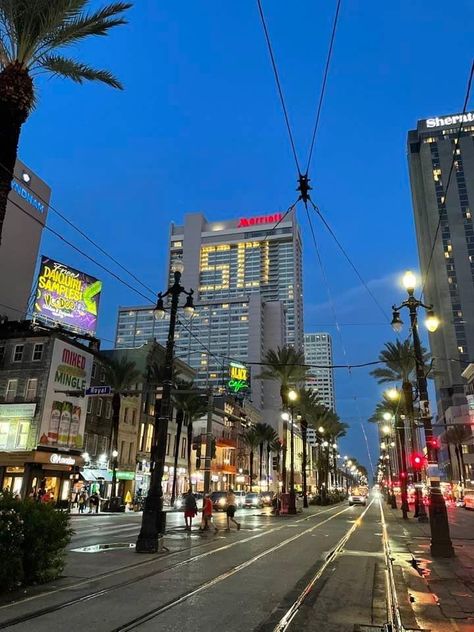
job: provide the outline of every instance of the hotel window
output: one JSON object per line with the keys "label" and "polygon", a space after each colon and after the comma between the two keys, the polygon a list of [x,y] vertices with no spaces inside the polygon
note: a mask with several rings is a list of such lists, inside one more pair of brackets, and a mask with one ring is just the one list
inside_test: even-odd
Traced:
{"label": "hotel window", "polygon": [[153,424],[148,424],[147,431],[145,448],[145,452],[151,452],[153,436],[153,432],[154,430]]}
{"label": "hotel window", "polygon": [[92,372],[91,374],[92,378],[96,379],[97,367],[96,363],[93,363],[92,368]]}
{"label": "hotel window", "polygon": [[133,427],[134,426],[136,425],[136,409],[132,409],[131,423]]}
{"label": "hotel window", "polygon": [[126,407],[124,409],[123,421],[124,423],[128,423],[128,417],[129,409],[130,408]]}
{"label": "hotel window", "polygon": [[30,401],[36,398],[37,392],[38,379],[36,378],[31,378],[33,379],[28,379],[27,384],[25,397],[26,401]]}
{"label": "hotel window", "polygon": [[99,438],[98,442],[99,450],[98,450],[100,454],[103,454],[108,452],[108,442],[109,440],[107,436],[101,435]]}
{"label": "hotel window", "polygon": [[14,347],[13,362],[19,362],[21,361],[23,357],[24,346],[22,343],[21,345],[17,345]]}
{"label": "hotel window", "polygon": [[36,343],[34,346],[32,360],[35,361],[39,361],[42,359],[43,351],[44,346],[43,343]]}
{"label": "hotel window", "polygon": [[105,415],[106,419],[110,419],[111,418],[112,408],[111,400],[107,400],[106,403],[106,410]]}
{"label": "hotel window", "polygon": [[92,413],[93,409],[93,399],[92,397],[88,397],[87,400],[87,413]]}
{"label": "hotel window", "polygon": [[18,383],[18,379],[11,379],[9,380],[8,380],[5,398],[6,401],[13,401],[15,398],[17,393]]}
{"label": "hotel window", "polygon": [[166,453],[166,455],[169,455],[170,453],[171,435],[169,432],[167,435]]}
{"label": "hotel window", "polygon": [[99,416],[99,418],[102,414],[103,404],[103,400],[102,398],[98,398],[97,416]]}
{"label": "hotel window", "polygon": [[181,449],[181,457],[182,459],[186,458],[186,454],[187,442],[186,436],[182,438]]}

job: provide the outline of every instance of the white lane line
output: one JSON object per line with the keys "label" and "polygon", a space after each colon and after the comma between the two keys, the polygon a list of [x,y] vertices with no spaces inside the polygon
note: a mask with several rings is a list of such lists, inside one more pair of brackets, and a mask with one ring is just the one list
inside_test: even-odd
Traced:
{"label": "white lane line", "polygon": [[128,624],[116,628],[111,632],[127,632],[153,619],[161,614],[201,592],[208,589],[252,565],[261,559],[272,553],[293,542],[307,534],[312,532],[326,523],[348,510],[347,507],[321,522],[311,527],[296,535],[291,537],[268,549],[248,560],[236,566],[230,570],[199,586],[195,589],[183,595],[177,599],[148,613]]}

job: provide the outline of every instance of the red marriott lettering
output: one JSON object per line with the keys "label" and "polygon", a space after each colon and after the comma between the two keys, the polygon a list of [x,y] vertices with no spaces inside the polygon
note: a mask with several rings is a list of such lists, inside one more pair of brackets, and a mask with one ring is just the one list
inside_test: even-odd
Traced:
{"label": "red marriott lettering", "polygon": [[250,218],[242,218],[240,219],[237,227],[248,227],[257,225],[268,224],[276,223],[282,220],[284,214],[280,213],[276,213],[272,215],[254,217]]}

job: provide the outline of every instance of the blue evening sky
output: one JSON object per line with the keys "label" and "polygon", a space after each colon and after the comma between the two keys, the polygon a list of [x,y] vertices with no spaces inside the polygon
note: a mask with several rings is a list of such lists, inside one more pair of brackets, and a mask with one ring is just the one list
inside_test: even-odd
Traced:
{"label": "blue evening sky", "polygon": [[[185,211],[203,211],[210,220],[271,213],[286,208],[295,199],[296,175],[254,0],[183,0],[179,1],[136,0],[127,25],[74,50],[81,58],[114,71],[126,85],[124,93],[98,85],[78,86],[67,81],[42,79],[38,86],[38,106],[22,132],[20,156],[53,187],[52,203],[153,289],[163,288],[169,221],[181,222]],[[402,296],[396,276],[407,267],[418,267],[405,150],[407,130],[414,128],[418,119],[461,111],[471,59],[474,4],[469,0],[457,0],[455,12],[442,0],[401,0],[395,3],[372,0],[343,0],[333,59],[312,168],[312,195],[372,290],[387,310]],[[338,334],[327,290],[319,268],[302,207],[298,212],[304,235],[305,331],[328,330],[333,336],[336,363],[359,363],[375,360],[384,342],[394,339],[392,331],[320,222],[316,221],[317,236],[340,330]],[[301,161],[305,162],[336,0],[265,0],[265,8]],[[365,369],[336,370],[337,411],[352,426],[341,449],[369,466],[363,428],[366,432],[373,460],[377,460],[376,431],[366,421],[382,391]],[[117,306],[143,303],[143,299],[46,232],[41,251],[104,279],[99,335],[114,340]],[[91,247],[51,212],[48,223],[92,255]]]}

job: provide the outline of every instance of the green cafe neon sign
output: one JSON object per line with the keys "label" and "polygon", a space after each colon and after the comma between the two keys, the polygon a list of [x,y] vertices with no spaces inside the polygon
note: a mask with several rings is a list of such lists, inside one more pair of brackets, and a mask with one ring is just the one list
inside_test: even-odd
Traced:
{"label": "green cafe neon sign", "polygon": [[227,385],[229,390],[234,393],[239,393],[249,388],[249,371],[246,366],[236,362],[230,362],[229,367],[229,379]]}

